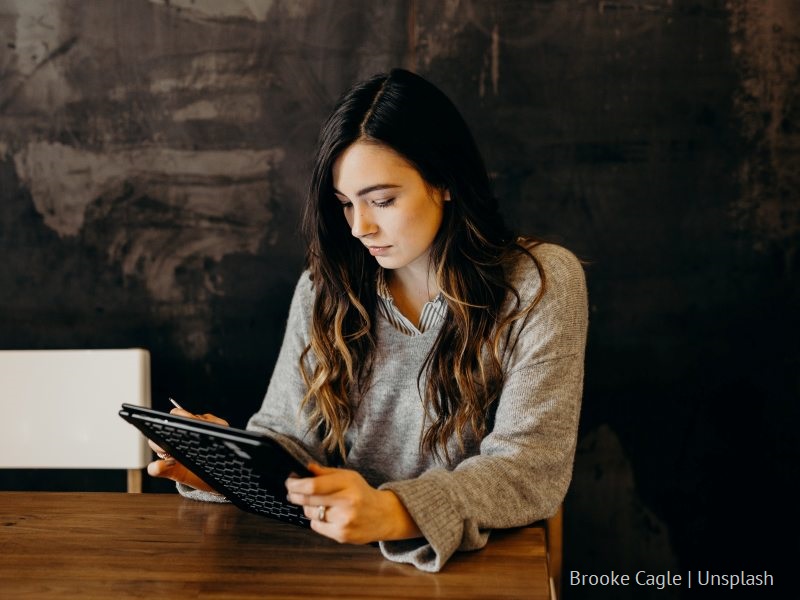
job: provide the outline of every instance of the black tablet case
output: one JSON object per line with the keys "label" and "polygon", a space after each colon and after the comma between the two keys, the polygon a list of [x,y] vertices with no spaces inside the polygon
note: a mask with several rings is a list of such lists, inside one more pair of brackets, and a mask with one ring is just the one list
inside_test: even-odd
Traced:
{"label": "black tablet case", "polygon": [[291,474],[311,476],[307,468],[276,440],[257,433],[183,417],[124,403],[119,413],[121,417],[135,426],[148,438],[152,440],[234,504],[243,510],[309,528],[310,522],[299,506],[289,503],[286,499],[285,479]]}

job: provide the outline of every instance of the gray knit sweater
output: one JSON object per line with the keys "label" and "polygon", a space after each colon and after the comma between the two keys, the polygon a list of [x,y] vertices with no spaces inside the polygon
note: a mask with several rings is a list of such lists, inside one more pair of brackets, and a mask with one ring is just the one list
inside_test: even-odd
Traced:
{"label": "gray knit sweater", "polygon": [[[454,441],[448,448],[455,467],[449,467],[419,450],[424,413],[417,382],[419,370],[440,329],[440,323],[419,335],[407,335],[392,327],[384,317],[377,317],[377,345],[373,378],[363,397],[353,399],[354,421],[346,435],[347,458],[346,467],[358,471],[371,485],[396,492],[425,538],[380,543],[381,550],[387,559],[410,563],[425,571],[438,571],[455,551],[478,549],[487,543],[490,530],[524,525],[554,514],[562,502],[571,478],[583,383],[584,353],[587,329],[587,296],[582,266],[570,252],[553,244],[543,244],[533,249],[545,272],[546,290],[542,300],[524,322],[515,323],[502,357],[505,380],[490,432],[480,441],[466,435],[463,452]],[[299,357],[308,342],[314,290],[307,274],[303,274],[296,288],[290,310],[285,337],[262,408],[250,420],[247,428],[298,441],[312,459],[324,465],[327,461],[316,431],[308,431],[307,420],[298,407],[306,389],[298,368]],[[519,292],[523,307],[534,297],[542,283],[531,260],[523,255],[511,270],[509,279]],[[209,495],[178,486],[182,493],[200,499],[211,499]]]}

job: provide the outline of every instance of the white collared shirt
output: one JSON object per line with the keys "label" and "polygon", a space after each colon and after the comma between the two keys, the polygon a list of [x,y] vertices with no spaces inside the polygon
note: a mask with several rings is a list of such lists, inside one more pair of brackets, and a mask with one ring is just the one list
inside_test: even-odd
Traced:
{"label": "white collared shirt", "polygon": [[385,277],[385,270],[378,268],[376,287],[378,298],[378,309],[394,328],[407,335],[413,336],[422,334],[430,328],[444,320],[447,310],[447,304],[441,292],[433,299],[425,303],[421,312],[419,323],[415,325],[405,316],[396,307]]}

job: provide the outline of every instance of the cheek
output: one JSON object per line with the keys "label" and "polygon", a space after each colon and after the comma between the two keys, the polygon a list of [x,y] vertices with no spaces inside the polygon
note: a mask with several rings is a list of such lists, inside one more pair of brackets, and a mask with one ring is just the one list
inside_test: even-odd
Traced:
{"label": "cheek", "polygon": [[401,220],[396,221],[396,229],[406,240],[421,243],[427,236],[428,223],[417,215],[413,214],[408,214]]}
{"label": "cheek", "polygon": [[426,235],[431,238],[435,237],[441,227],[443,219],[443,211],[434,208],[427,213],[425,217],[424,223],[419,223],[420,231],[424,230]]}

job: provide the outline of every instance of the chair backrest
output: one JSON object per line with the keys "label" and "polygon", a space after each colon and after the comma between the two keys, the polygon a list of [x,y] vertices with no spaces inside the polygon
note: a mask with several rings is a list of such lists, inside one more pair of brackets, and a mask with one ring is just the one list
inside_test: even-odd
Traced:
{"label": "chair backrest", "polygon": [[40,350],[0,351],[0,407],[3,417],[0,421],[0,468],[109,469],[139,470],[146,466],[151,454],[144,438],[117,415],[122,402],[150,407],[150,360],[148,351],[141,349],[114,349],[110,350]]}

